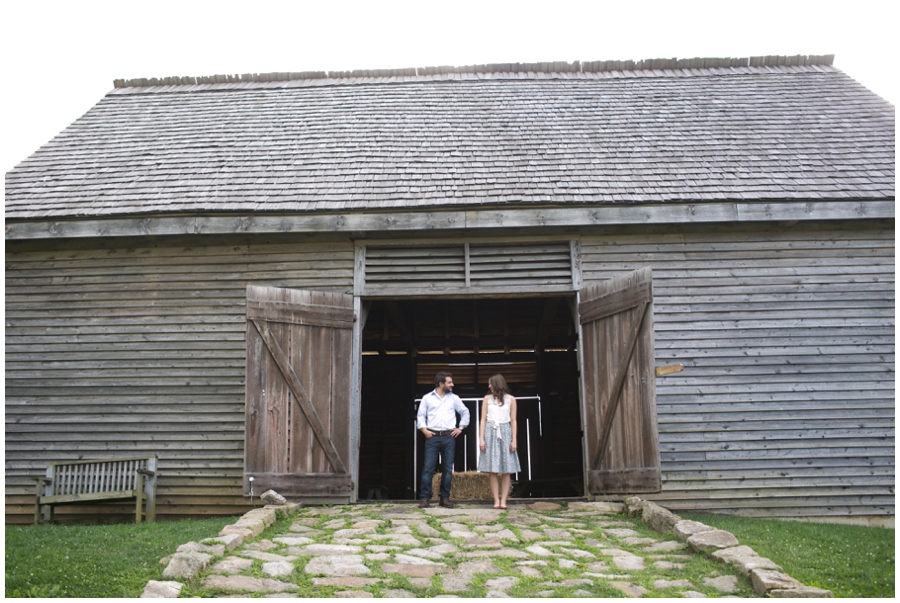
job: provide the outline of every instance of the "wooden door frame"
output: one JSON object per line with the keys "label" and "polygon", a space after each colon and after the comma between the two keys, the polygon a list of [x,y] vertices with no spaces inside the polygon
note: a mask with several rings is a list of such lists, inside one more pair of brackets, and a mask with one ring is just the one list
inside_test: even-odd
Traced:
{"label": "wooden door frame", "polygon": [[[359,240],[354,243],[354,268],[353,287],[355,323],[353,328],[352,343],[351,393],[350,470],[354,485],[350,502],[357,502],[359,495],[359,448],[361,437],[362,332],[366,323],[368,308],[367,302],[410,299],[436,299],[459,300],[483,298],[510,298],[564,296],[568,298],[574,310],[573,319],[580,336],[580,326],[577,313],[577,301],[583,285],[581,236],[547,236],[540,237],[505,237],[503,242],[567,241],[570,251],[571,285],[564,288],[554,287],[544,296],[521,291],[511,294],[502,289],[488,287],[455,295],[447,291],[424,291],[417,289],[406,291],[401,287],[396,292],[373,294],[366,292],[366,246],[385,245],[412,247],[435,244],[435,239],[423,238],[402,242],[392,239],[369,239]],[[439,238],[442,243],[496,242],[487,238]],[[583,396],[579,387],[581,407],[581,425],[583,434],[584,422]],[[581,355],[579,346],[578,359],[580,371]]]}

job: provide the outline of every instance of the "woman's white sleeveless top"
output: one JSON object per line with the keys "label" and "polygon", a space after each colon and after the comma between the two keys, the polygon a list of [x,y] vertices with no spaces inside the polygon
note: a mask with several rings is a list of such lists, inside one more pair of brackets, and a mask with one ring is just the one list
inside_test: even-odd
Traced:
{"label": "woman's white sleeveless top", "polygon": [[496,400],[493,395],[489,395],[487,418],[488,423],[495,425],[511,422],[510,413],[510,395],[504,395],[504,403],[502,406],[498,405]]}

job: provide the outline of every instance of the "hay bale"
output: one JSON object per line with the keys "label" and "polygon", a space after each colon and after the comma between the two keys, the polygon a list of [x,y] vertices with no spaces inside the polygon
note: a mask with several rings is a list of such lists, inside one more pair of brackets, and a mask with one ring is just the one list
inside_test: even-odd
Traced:
{"label": "hay bale", "polygon": [[[454,472],[451,489],[451,498],[459,500],[493,500],[493,496],[490,489],[489,477],[487,473],[473,472]],[[434,474],[432,482],[432,499],[435,500],[439,497],[441,475],[439,471]]]}

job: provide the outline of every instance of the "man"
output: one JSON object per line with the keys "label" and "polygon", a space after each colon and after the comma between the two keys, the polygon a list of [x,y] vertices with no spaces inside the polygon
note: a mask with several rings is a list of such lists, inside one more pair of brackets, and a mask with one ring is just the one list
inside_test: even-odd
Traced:
{"label": "man", "polygon": [[[435,390],[423,396],[417,412],[417,427],[426,438],[425,445],[423,470],[421,476],[420,499],[419,508],[427,508],[432,494],[432,480],[436,467],[438,455],[442,457],[442,476],[440,490],[440,506],[450,508],[454,506],[450,501],[453,465],[455,453],[455,440],[469,423],[470,417],[469,412],[458,396],[452,393],[454,385],[452,375],[446,372],[439,372],[435,378]],[[457,412],[461,417],[457,428]]]}

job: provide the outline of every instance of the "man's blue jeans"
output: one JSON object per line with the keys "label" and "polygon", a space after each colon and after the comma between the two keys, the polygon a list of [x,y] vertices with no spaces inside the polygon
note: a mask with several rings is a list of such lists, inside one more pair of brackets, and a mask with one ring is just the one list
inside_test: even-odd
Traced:
{"label": "man's blue jeans", "polygon": [[432,482],[439,454],[442,460],[442,475],[440,493],[440,499],[450,499],[453,465],[455,454],[455,438],[448,434],[443,436],[435,435],[425,440],[424,461],[421,477],[420,499],[430,499],[432,495]]}

